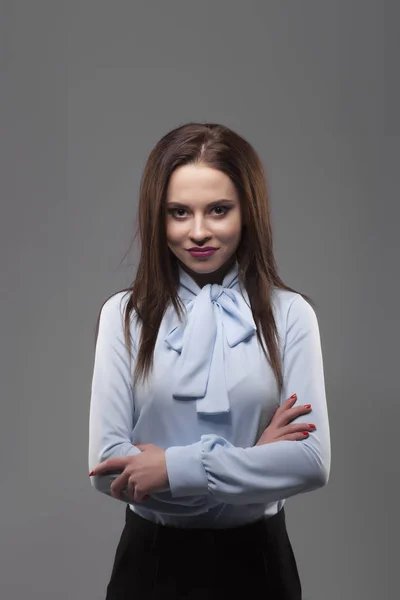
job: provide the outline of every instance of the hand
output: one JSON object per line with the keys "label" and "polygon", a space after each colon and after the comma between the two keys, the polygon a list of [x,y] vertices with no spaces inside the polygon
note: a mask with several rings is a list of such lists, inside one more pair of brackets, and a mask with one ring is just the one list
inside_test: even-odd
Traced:
{"label": "hand", "polygon": [[161,491],[165,491],[169,489],[169,483],[165,457],[165,450],[153,444],[145,444],[143,445],[136,445],[142,452],[134,456],[129,456],[118,458],[112,458],[100,463],[90,474],[95,476],[105,474],[109,472],[122,471],[118,477],[114,480],[110,487],[112,496],[123,501],[122,492],[126,487],[126,494],[135,502],[140,502],[145,499],[146,495],[153,492]]}
{"label": "hand", "polygon": [[311,410],[311,405],[302,405],[294,407],[298,395],[294,394],[281,405],[276,411],[269,425],[264,431],[257,443],[256,446],[278,441],[287,440],[303,440],[308,438],[308,432],[315,430],[315,425],[304,423],[289,424],[298,417],[304,414],[308,414]]}

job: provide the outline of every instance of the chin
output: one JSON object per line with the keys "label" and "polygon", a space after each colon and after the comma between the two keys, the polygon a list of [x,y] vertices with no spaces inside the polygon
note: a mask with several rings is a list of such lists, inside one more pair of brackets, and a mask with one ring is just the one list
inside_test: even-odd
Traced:
{"label": "chin", "polygon": [[202,274],[208,274],[216,272],[219,269],[224,265],[220,265],[222,264],[213,265],[209,263],[206,263],[206,261],[202,264],[198,262],[194,262],[194,264],[191,264],[191,262],[185,261],[186,262],[181,261],[186,268],[189,269],[195,273]]}
{"label": "chin", "polygon": [[189,269],[193,272],[201,275],[202,274],[206,275],[214,273],[218,271],[224,267],[233,257],[229,257],[225,260],[218,259],[218,261],[208,260],[202,260],[204,261],[196,260],[189,260],[181,261],[185,267]]}
{"label": "chin", "polygon": [[210,274],[215,272],[219,270],[223,265],[219,265],[215,267],[208,266],[204,265],[203,269],[199,266],[191,267],[190,265],[189,267],[192,271],[197,273],[200,274]]}

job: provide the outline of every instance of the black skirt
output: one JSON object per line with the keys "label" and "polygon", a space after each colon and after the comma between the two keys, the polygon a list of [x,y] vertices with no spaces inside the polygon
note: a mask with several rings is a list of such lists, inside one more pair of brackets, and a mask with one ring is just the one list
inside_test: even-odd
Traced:
{"label": "black skirt", "polygon": [[110,581],[107,588],[106,600],[229,600],[240,597],[246,600],[301,600],[301,588],[296,563],[286,529],[284,508],[272,517],[266,517],[247,525],[226,529],[208,529],[180,528],[156,524],[139,516],[127,506],[125,525],[117,549]]}

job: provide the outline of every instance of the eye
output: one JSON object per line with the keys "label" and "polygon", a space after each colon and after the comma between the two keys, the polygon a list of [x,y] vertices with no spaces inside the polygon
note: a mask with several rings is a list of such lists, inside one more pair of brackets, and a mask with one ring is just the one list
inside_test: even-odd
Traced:
{"label": "eye", "polygon": [[214,210],[217,216],[222,216],[226,214],[229,210],[229,207],[228,207],[220,205],[219,206],[215,206],[212,210]]}
{"label": "eye", "polygon": [[[182,220],[187,217],[188,211],[183,208],[170,208],[167,213],[174,218],[180,220]],[[223,216],[230,210],[231,206],[218,205],[211,208],[209,211],[214,212],[214,216],[221,217]]]}
{"label": "eye", "polygon": [[186,216],[186,210],[182,208],[174,208],[168,210],[168,214],[176,218],[182,218]]}

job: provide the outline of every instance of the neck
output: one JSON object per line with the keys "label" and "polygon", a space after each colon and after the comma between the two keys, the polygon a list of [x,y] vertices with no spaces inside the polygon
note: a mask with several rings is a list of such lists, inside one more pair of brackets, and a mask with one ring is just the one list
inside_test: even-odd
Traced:
{"label": "neck", "polygon": [[236,262],[236,256],[234,255],[228,262],[223,265],[217,270],[213,272],[209,273],[198,273],[190,269],[181,263],[180,264],[181,268],[189,274],[191,278],[195,281],[197,285],[201,288],[208,284],[216,284],[221,285],[225,276]]}

